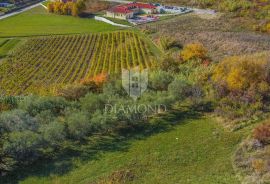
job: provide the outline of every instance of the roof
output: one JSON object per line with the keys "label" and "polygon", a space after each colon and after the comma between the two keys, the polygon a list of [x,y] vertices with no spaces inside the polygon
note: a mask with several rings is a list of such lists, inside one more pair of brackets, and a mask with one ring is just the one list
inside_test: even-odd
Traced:
{"label": "roof", "polygon": [[125,4],[116,6],[108,10],[108,11],[116,13],[125,13],[125,14],[133,12],[132,10],[136,8],[147,9],[156,9],[156,6],[155,6],[151,4],[144,3],[140,3],[132,2],[134,3]]}
{"label": "roof", "polygon": [[120,6],[116,6],[108,10],[111,12],[118,13],[123,13],[128,14],[126,13],[131,13],[132,11],[125,7]]}
{"label": "roof", "polygon": [[139,8],[150,9],[156,9],[156,6],[152,5],[154,4],[140,3],[135,3]]}

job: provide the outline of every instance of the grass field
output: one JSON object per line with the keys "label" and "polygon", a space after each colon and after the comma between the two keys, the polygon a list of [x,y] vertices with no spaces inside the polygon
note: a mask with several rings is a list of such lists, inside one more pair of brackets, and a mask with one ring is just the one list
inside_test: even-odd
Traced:
{"label": "grass field", "polygon": [[103,17],[109,20],[110,20],[115,23],[120,24],[132,26],[134,25],[130,23],[126,20],[118,19],[104,16],[101,17]]}
{"label": "grass field", "polygon": [[109,31],[120,29],[119,27],[114,26],[98,21],[93,20],[95,19],[89,18],[77,18],[70,16],[64,16],[46,13],[48,12],[41,6],[35,8],[20,14],[10,17],[6,19],[0,20],[0,37],[24,36],[43,35],[57,34],[86,33]]}
{"label": "grass field", "polygon": [[80,184],[105,183],[121,178],[120,183],[147,184],[219,184],[235,184],[240,183],[235,177],[231,162],[231,157],[237,145],[243,136],[243,132],[225,132],[214,120],[206,118],[183,120],[171,129],[167,131],[149,136],[141,136],[132,140],[100,145],[96,153],[96,148],[92,148],[85,146],[82,151],[84,156],[69,158],[63,156],[57,161],[39,163],[38,167],[31,167],[31,169],[25,171],[26,175],[21,174],[20,184],[29,184],[76,183]]}
{"label": "grass field", "polygon": [[65,36],[58,36],[34,38],[28,40],[26,44],[18,49],[11,55],[0,66],[1,85],[2,89],[7,94],[26,94],[35,92],[43,87],[47,88],[54,84],[58,85],[72,83],[78,81],[83,78],[88,78],[101,73],[119,74],[122,68],[129,68],[139,66],[142,68],[148,68],[152,66],[156,60],[154,54],[151,50],[151,46],[140,36],[134,32],[128,31],[118,31],[118,32]]}
{"label": "grass field", "polygon": [[0,58],[2,58],[6,56],[20,41],[19,39],[0,39]]}

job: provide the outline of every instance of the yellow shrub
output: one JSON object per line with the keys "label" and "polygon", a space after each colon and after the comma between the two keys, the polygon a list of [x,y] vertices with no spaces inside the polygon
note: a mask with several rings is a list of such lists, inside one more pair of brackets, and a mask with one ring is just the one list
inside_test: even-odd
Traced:
{"label": "yellow shrub", "polygon": [[191,43],[193,44],[189,44],[185,46],[183,50],[182,50],[180,54],[183,60],[186,61],[190,60],[191,59],[205,59],[207,56],[207,50],[202,44],[198,43]]}
{"label": "yellow shrub", "polygon": [[269,22],[266,26],[266,30],[269,34],[270,32],[270,24]]}
{"label": "yellow shrub", "polygon": [[247,90],[249,87],[254,86],[261,92],[264,93],[268,92],[269,88],[269,84],[267,82],[269,75],[270,75],[268,70],[270,64],[267,59],[268,59],[269,55],[259,55],[238,57],[238,56],[226,58],[215,67],[212,78],[215,83],[220,84],[225,84],[228,90],[233,91],[238,91]]}
{"label": "yellow shrub", "polygon": [[252,162],[252,168],[256,171],[254,172],[261,173],[265,170],[265,165],[266,165],[264,161],[265,160],[259,159],[254,159]]}

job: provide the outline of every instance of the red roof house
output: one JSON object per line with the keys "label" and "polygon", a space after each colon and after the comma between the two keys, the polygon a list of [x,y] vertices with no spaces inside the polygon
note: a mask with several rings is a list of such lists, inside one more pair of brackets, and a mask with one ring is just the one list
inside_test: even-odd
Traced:
{"label": "red roof house", "polygon": [[116,6],[112,8],[107,11],[107,16],[110,17],[122,19],[128,19],[133,17],[135,15],[133,14],[143,13],[150,14],[157,13],[157,9],[156,6],[152,5],[153,4],[141,3],[134,2],[132,3],[124,4]]}

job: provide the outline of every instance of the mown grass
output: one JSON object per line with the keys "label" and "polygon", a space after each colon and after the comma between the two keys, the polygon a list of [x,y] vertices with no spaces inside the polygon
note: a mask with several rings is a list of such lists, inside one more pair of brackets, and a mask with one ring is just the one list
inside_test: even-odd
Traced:
{"label": "mown grass", "polygon": [[97,21],[91,18],[78,18],[70,16],[57,15],[48,13],[44,7],[40,6],[20,14],[10,17],[6,19],[0,20],[0,37],[23,36],[43,35],[60,34],[67,34],[99,32],[108,31],[113,31],[121,28],[112,25]]}
{"label": "mown grass", "polygon": [[6,56],[14,47],[15,49],[15,46],[22,40],[18,39],[0,39],[0,58],[2,58]]}
{"label": "mown grass", "polygon": [[[123,139],[119,142],[112,142],[109,137],[107,140],[110,144],[103,143],[94,149],[86,146],[84,147],[83,156],[70,158],[68,159],[64,156],[59,160],[51,162],[38,163],[39,167],[33,167],[29,170],[25,170],[26,176],[21,173],[20,180],[20,184],[32,184],[71,183],[90,184],[101,180],[104,182],[115,181],[115,177],[119,176],[120,183],[153,184],[173,184],[177,183],[190,184],[215,184],[219,183],[228,184],[233,184],[240,183],[237,179],[232,168],[231,157],[237,145],[244,134],[240,132],[225,132],[214,120],[207,118],[199,118],[197,119],[190,119],[180,120],[174,123],[168,119],[164,120],[158,119],[162,124],[172,124],[171,128],[167,129],[159,129],[160,133],[138,136],[130,140]],[[123,177],[122,173],[130,173]],[[18,182],[17,179],[14,183]]]}
{"label": "mown grass", "polygon": [[115,23],[120,24],[131,26],[132,26],[134,25],[130,23],[126,20],[125,20],[114,18],[109,17],[105,16],[101,16]]}

